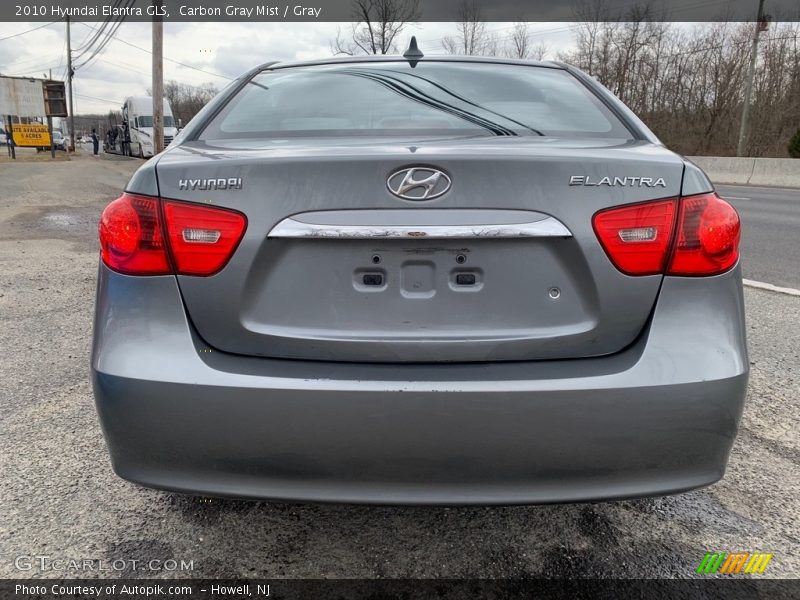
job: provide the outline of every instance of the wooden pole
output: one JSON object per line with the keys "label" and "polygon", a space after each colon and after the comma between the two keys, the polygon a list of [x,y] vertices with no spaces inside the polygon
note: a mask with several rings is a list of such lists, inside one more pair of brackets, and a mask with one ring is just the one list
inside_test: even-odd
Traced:
{"label": "wooden pole", "polygon": [[[154,15],[152,27],[152,82],[153,104],[153,135],[154,153],[157,154],[164,150],[163,105],[163,95],[164,91],[163,80],[163,21],[161,17]],[[153,5],[158,8],[153,12],[157,15],[160,11],[161,0],[153,0]]]}
{"label": "wooden pole", "polygon": [[749,114],[755,69],[757,61],[759,37],[762,25],[764,4],[765,0],[759,0],[759,6],[754,35],[752,42],[750,61],[745,87],[745,94],[737,146],[737,156],[741,157],[745,155],[749,120]]}
{"label": "wooden pole", "polygon": [[55,148],[53,136],[52,116],[47,116],[48,133],[50,138],[51,144],[50,143],[51,158],[55,159]]}
{"label": "wooden pole", "polygon": [[68,151],[75,152],[74,141],[75,137],[74,130],[73,91],[73,70],[71,48],[70,19],[66,16],[66,33],[67,55],[67,75],[69,86],[69,95],[68,99],[69,103],[68,109],[69,115],[69,136]]}

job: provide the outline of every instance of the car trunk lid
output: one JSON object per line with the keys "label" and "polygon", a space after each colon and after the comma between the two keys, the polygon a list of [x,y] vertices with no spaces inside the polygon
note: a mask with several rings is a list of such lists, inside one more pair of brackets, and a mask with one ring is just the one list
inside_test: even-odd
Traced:
{"label": "car trunk lid", "polygon": [[[168,151],[156,164],[161,197],[233,208],[247,215],[248,230],[229,264],[213,277],[177,277],[189,316],[206,343],[219,350],[249,355],[337,361],[410,362],[562,359],[610,354],[630,344],[644,327],[658,294],[661,276],[627,277],[609,262],[592,229],[592,215],[606,207],[679,195],[683,166],[681,159],[663,148],[642,142],[611,140],[561,140],[541,137],[499,138],[482,137],[441,140],[339,139],[203,142],[185,143]],[[441,170],[453,186],[439,197],[425,201],[400,199],[388,189],[387,180],[395,171],[416,166]]]}

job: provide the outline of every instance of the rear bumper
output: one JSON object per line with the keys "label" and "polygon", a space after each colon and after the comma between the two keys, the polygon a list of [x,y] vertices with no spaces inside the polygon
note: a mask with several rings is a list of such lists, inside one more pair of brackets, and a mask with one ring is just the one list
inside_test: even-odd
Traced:
{"label": "rear bumper", "polygon": [[417,365],[332,363],[250,358],[209,351],[187,320],[174,277],[131,278],[100,268],[92,366],[95,399],[115,470],[123,478],[148,486],[193,493],[290,500],[390,503],[498,504],[573,501],[667,494],[713,483],[723,475],[744,402],[748,370],[739,269],[708,279],[666,278],[650,325],[633,346],[613,356],[579,360],[517,363]]}

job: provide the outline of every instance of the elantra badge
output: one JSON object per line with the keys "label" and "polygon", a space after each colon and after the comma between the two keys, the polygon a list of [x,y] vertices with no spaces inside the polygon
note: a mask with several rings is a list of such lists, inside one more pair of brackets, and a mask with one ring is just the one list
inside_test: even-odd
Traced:
{"label": "elantra badge", "polygon": [[598,180],[592,180],[589,176],[577,175],[570,176],[569,186],[617,186],[640,187],[667,187],[664,178],[634,177],[604,177]]}

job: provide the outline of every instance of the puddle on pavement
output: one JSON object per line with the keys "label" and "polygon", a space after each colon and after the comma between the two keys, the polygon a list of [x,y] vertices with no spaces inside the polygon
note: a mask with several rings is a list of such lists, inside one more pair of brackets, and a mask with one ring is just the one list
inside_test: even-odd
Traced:
{"label": "puddle on pavement", "polygon": [[0,240],[22,240],[57,239],[74,242],[77,250],[94,251],[97,247],[97,226],[101,211],[104,205],[99,204],[95,206],[69,207],[62,206],[39,208],[16,214],[0,221]]}

